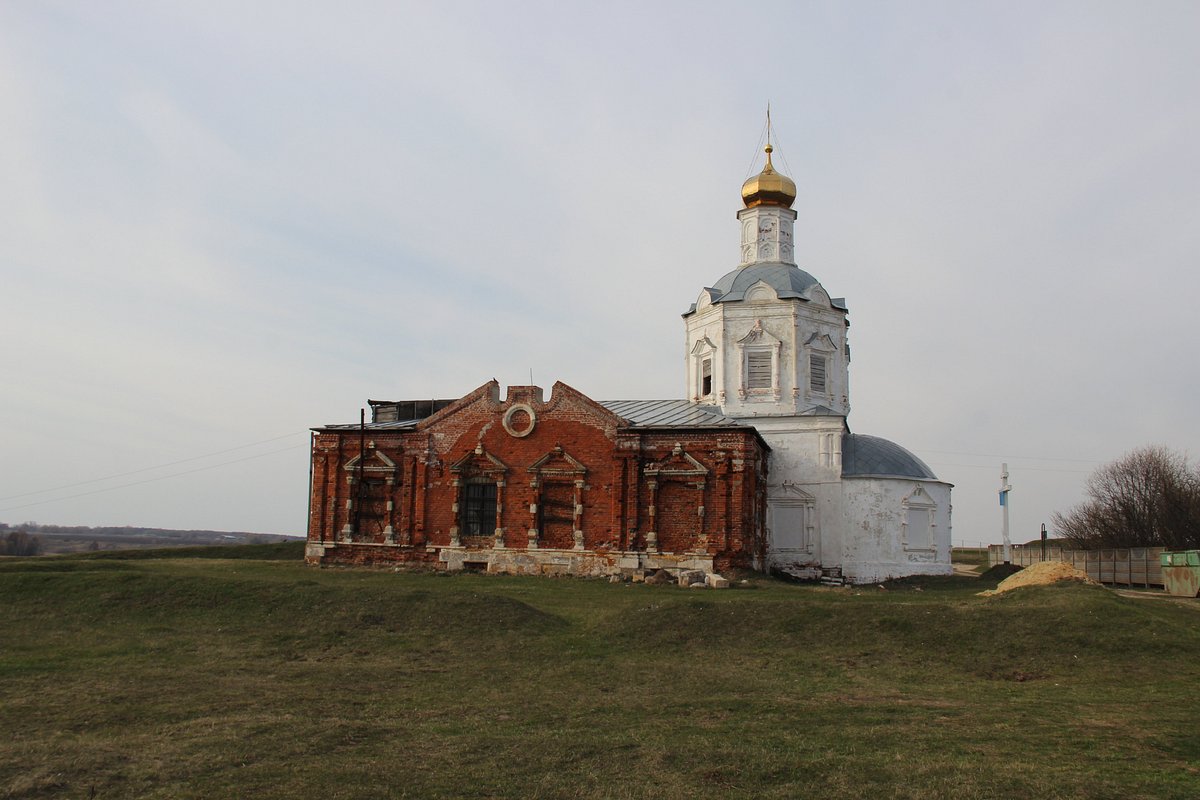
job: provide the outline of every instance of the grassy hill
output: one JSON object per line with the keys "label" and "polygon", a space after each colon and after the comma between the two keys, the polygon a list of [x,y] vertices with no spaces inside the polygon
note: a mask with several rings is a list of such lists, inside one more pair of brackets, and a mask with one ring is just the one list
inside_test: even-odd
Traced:
{"label": "grassy hill", "polygon": [[1200,742],[1195,689],[1200,685],[1200,609],[1170,600],[1133,600],[1096,587],[1054,585],[980,599],[986,579],[958,578],[898,581],[887,588],[823,589],[758,579],[729,591],[462,574],[450,576],[306,568],[297,545],[231,548],[220,558],[190,558],[180,551],[0,561],[0,797],[199,798],[605,797],[1192,798],[1200,795]]}

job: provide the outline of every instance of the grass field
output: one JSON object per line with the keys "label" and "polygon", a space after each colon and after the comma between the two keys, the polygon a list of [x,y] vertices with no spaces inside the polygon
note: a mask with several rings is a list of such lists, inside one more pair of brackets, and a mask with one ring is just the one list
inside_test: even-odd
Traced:
{"label": "grass field", "polygon": [[966,577],[901,581],[881,588],[829,589],[758,580],[729,591],[462,574],[451,576],[305,568],[294,546],[226,551],[241,558],[190,558],[169,550],[158,558],[72,557],[0,560],[0,796],[15,798],[277,798],[572,797],[1173,798],[1200,797],[1200,609],[1172,601],[1129,599],[1095,586],[1038,587],[991,598],[974,596],[990,582]]}

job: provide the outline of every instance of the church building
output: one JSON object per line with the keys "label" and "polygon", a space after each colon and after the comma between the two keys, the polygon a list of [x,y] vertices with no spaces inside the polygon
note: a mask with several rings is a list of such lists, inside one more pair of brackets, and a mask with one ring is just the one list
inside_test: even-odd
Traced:
{"label": "church building", "polygon": [[887,439],[850,432],[848,310],[844,298],[832,298],[812,275],[796,266],[794,253],[795,183],[774,169],[768,142],[765,167],[742,186],[740,264],[701,292],[685,313],[684,399],[598,402],[559,382],[546,399],[536,386],[510,386],[503,401],[495,380],[456,400],[372,402],[372,421],[314,428],[307,560],[313,564],[426,564],[434,568],[514,573],[642,576],[656,571],[705,573],[718,582],[721,570],[754,569],[825,581],[863,583],[916,574],[951,574],[950,488],[912,453]]}

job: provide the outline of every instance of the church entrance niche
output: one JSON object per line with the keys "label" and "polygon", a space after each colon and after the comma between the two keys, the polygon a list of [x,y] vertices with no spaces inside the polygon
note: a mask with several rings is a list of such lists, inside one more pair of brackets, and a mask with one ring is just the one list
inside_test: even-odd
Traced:
{"label": "church entrance niche", "polygon": [[358,530],[369,542],[383,535],[386,523],[385,519],[387,508],[387,484],[385,480],[367,478],[362,481],[361,492],[361,504],[357,514]]}
{"label": "church entrance niche", "polygon": [[542,546],[548,548],[571,549],[574,545],[575,493],[574,483],[559,481],[548,481],[541,486],[541,501],[539,505],[540,518],[538,527],[541,534]]}
{"label": "church entrance niche", "polygon": [[559,445],[556,446],[527,469],[532,476],[531,485],[534,491],[535,502],[531,507],[531,528],[529,534],[529,548],[541,547],[559,549],[583,549],[582,511],[587,469]]}
{"label": "church entrance niche", "polygon": [[704,502],[707,468],[684,450],[681,443],[676,442],[667,456],[646,466],[644,472],[650,482],[652,497],[651,531],[647,535],[648,549],[676,553],[706,549],[707,544],[704,534]]}
{"label": "church entrance niche", "polygon": [[813,496],[797,487],[785,485],[785,495],[768,500],[768,525],[770,536],[770,548],[781,558],[802,563],[819,561],[816,504]]}
{"label": "church entrance niche", "polygon": [[342,530],[342,537],[344,542],[395,543],[395,536],[392,526],[393,497],[397,489],[398,470],[394,461],[374,448],[373,442],[364,462],[357,454],[343,465],[347,485],[346,518]]}
{"label": "church entrance niche", "polygon": [[701,503],[701,494],[693,484],[675,480],[666,480],[659,483],[656,500],[656,520],[659,551],[669,553],[679,553],[697,549],[701,540],[701,518],[698,510]]}

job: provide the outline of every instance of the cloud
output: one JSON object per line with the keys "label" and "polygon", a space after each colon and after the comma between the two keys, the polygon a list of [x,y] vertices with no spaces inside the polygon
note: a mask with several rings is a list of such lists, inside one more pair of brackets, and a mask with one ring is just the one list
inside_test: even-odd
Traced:
{"label": "cloud", "polygon": [[[737,262],[737,191],[754,156],[765,102],[772,101],[779,159],[798,184],[797,260],[851,307],[853,430],[890,437],[920,453],[955,490],[955,538],[988,539],[998,532],[994,487],[1003,458],[1014,472],[1014,529],[1032,530],[1054,510],[1074,503],[1089,465],[1154,440],[1200,453],[1200,437],[1189,402],[1198,389],[1193,312],[1200,227],[1197,85],[1196,11],[1190,4],[986,5],[923,3],[902,8],[769,4],[748,17],[745,9],[677,4],[600,6],[364,3],[340,9],[274,4],[116,4],[0,7],[0,227],[0,269],[8,302],[0,319],[3,434],[18,457],[0,476],[18,492],[152,464],[354,417],[366,398],[454,397],[494,376],[506,383],[565,381],[599,399],[682,394],[682,310]],[[300,451],[38,508],[43,520],[298,531],[303,525],[307,469]]]}

